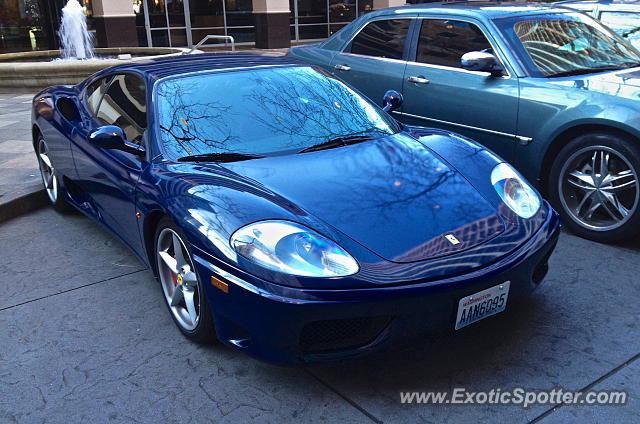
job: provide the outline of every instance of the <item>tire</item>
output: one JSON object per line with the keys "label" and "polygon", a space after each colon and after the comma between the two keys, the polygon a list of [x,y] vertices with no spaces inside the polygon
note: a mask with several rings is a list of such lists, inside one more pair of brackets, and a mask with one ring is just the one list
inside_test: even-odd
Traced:
{"label": "tire", "polygon": [[[186,242],[186,238],[180,229],[169,218],[163,217],[158,224],[154,239],[154,271],[161,288],[164,299],[173,320],[183,334],[189,339],[199,343],[210,343],[216,340],[213,321],[205,290],[194,270],[192,255]],[[182,252],[177,253],[178,245]]]}
{"label": "tire", "polygon": [[573,232],[579,236],[599,242],[608,243],[630,238],[640,233],[640,160],[640,143],[632,138],[619,134],[604,131],[581,135],[571,140],[558,154],[553,164],[549,178],[548,192],[551,203],[561,213],[565,225]]}
{"label": "tire", "polygon": [[41,175],[45,191],[53,207],[57,212],[66,213],[73,211],[73,207],[66,201],[66,193],[60,182],[60,177],[56,170],[54,165],[49,155],[49,150],[46,142],[41,134],[39,134],[35,144],[35,149]]}

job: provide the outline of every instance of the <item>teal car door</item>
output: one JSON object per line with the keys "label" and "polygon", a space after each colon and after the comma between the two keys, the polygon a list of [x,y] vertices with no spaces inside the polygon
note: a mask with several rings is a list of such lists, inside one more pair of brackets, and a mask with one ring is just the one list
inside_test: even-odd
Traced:
{"label": "teal car door", "polygon": [[495,77],[486,72],[469,71],[461,68],[461,55],[473,51],[487,51],[499,55],[477,23],[456,18],[426,18],[420,19],[403,79],[404,104],[399,116],[401,120],[410,124],[438,127],[465,135],[483,144],[509,160],[513,157],[515,147],[519,96],[518,79],[505,71],[504,75]]}
{"label": "teal car door", "polygon": [[376,103],[380,105],[385,92],[392,89],[401,92],[403,78],[409,46],[407,39],[412,18],[382,18],[367,23],[338,54],[334,55],[329,70],[361,91]]}

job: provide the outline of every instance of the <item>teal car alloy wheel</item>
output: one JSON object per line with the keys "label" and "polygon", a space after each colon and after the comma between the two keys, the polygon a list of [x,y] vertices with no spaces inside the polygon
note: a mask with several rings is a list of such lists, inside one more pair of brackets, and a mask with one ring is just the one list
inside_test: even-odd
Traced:
{"label": "teal car alloy wheel", "polygon": [[559,154],[554,165],[550,190],[552,199],[558,208],[564,212],[566,225],[581,236],[598,241],[609,242],[628,237],[629,233],[637,230],[640,219],[640,185],[638,181],[640,149],[635,143],[615,134],[593,133],[578,137],[570,142]]}

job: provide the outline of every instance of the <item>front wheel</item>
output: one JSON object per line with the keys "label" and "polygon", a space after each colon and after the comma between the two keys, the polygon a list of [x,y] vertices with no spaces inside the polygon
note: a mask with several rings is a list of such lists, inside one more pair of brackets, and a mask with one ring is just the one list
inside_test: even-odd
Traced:
{"label": "front wheel", "polygon": [[640,174],[640,148],[634,140],[617,134],[601,132],[582,135],[571,140],[558,154],[553,164],[549,180],[549,197],[556,208],[562,213],[566,226],[578,235],[598,242],[612,242],[632,237],[640,232],[640,186],[638,178]]}
{"label": "front wheel", "polygon": [[36,151],[41,175],[45,190],[53,208],[59,212],[68,212],[72,210],[71,205],[65,200],[63,190],[60,184],[59,175],[50,157],[48,146],[41,134],[36,141]]}
{"label": "front wheel", "polygon": [[160,221],[155,238],[156,272],[168,307],[174,321],[183,334],[188,338],[201,343],[207,343],[216,339],[211,314],[204,289],[197,276],[191,256],[180,230],[171,220],[165,218]]}

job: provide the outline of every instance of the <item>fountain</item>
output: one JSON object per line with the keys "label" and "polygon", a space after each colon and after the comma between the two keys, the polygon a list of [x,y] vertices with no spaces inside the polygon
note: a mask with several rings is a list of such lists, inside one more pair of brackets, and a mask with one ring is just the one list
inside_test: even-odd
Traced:
{"label": "fountain", "polygon": [[86,15],[84,9],[77,0],[69,0],[62,10],[62,16],[59,34],[62,50],[62,59],[86,59],[93,58],[93,38],[87,27]]}
{"label": "fountain", "polygon": [[[0,54],[0,91],[23,89],[34,91],[53,85],[77,84],[88,76],[107,67],[132,61],[140,60],[169,55],[181,55],[189,50],[184,48],[150,47],[102,48],[93,49],[93,35],[87,30],[86,16],[83,8],[77,0],[68,0],[62,11],[61,25],[59,33],[62,49],[58,50],[34,51]],[[194,53],[202,53],[197,49]]]}

